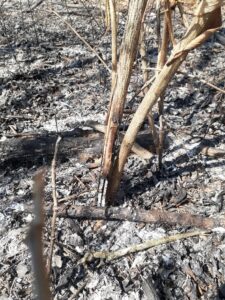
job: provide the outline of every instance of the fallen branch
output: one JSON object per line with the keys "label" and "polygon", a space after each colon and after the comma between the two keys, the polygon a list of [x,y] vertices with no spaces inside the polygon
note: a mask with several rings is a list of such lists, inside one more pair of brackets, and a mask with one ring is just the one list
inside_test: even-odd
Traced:
{"label": "fallen branch", "polygon": [[51,174],[52,184],[52,188],[53,206],[52,211],[53,213],[51,223],[51,232],[50,241],[49,254],[47,264],[47,273],[50,275],[52,264],[52,258],[54,245],[55,235],[55,229],[56,221],[58,206],[57,196],[56,187],[56,165],[57,155],[59,147],[59,144],[61,140],[61,137],[59,136],[56,142],[55,147],[54,156],[52,162]]}
{"label": "fallen branch", "polygon": [[[137,222],[157,224],[161,224],[185,226],[190,226],[210,230],[219,227],[225,227],[225,219],[222,217],[221,219],[219,218],[206,217],[198,215],[194,215],[187,212],[180,213],[176,212],[171,212],[164,210],[159,210],[155,209],[149,210],[129,208],[117,207],[107,207],[109,208],[72,205],[64,213],[65,206],[61,209],[60,207],[57,216],[59,217],[75,219],[107,220],[108,221],[124,221]],[[51,210],[47,210],[47,214],[50,215],[52,214]],[[62,198],[59,202],[62,202]]]}
{"label": "fallen branch", "polygon": [[[52,132],[50,133],[29,133],[16,135],[15,137],[7,138],[3,141],[0,142],[0,166],[3,167],[12,162],[17,164],[39,162],[41,157],[48,161],[52,160],[54,153],[55,144],[58,136],[57,132]],[[79,159],[84,161],[87,158],[95,157],[101,155],[102,147],[102,142],[104,138],[103,134],[90,129],[91,130],[85,130],[81,128],[76,128],[72,131],[60,132],[60,136],[62,137],[61,147],[59,157],[64,159],[77,156]]]}
{"label": "fallen branch", "polygon": [[[13,138],[6,139],[0,143],[0,168],[3,168],[11,163],[21,164],[38,163],[42,163],[42,159],[50,163],[54,154],[54,149],[57,138],[57,133],[41,134],[30,133],[28,134],[20,134]],[[93,130],[84,130],[80,128],[76,128],[74,131],[66,132],[61,132],[60,134],[62,138],[60,150],[58,154],[58,159],[68,159],[76,156],[79,160],[85,162],[100,157],[102,152],[105,127],[104,125],[91,123],[87,127],[93,127]],[[146,131],[140,131],[138,134],[137,139],[132,148],[133,153],[145,159],[149,159],[156,153],[154,145],[153,136]],[[220,157],[225,157],[225,150],[215,147],[213,142],[210,140],[204,140],[202,144],[199,148],[198,153],[202,151],[208,155]],[[166,144],[164,145],[165,149],[169,146],[169,140],[165,139]],[[206,147],[210,147],[209,151],[202,150]],[[122,139],[124,135],[122,132],[119,137]]]}
{"label": "fallen branch", "polygon": [[195,231],[193,232],[189,232],[181,234],[178,234],[158,239],[150,240],[146,241],[146,242],[130,246],[126,248],[115,251],[99,251],[91,253],[87,253],[78,263],[84,264],[92,261],[95,259],[102,259],[106,261],[107,262],[123,257],[123,256],[142,251],[164,244],[173,242],[178,240],[201,235],[204,235],[208,233],[207,231]]}
{"label": "fallen branch", "polygon": [[[21,164],[19,163],[39,162],[41,157],[48,161],[52,160],[54,153],[55,144],[58,136],[56,132],[52,132],[50,133],[33,133],[19,134],[11,138],[7,138],[3,141],[0,142],[0,166],[1,168],[10,163],[14,163]],[[82,161],[86,161],[98,157],[102,154],[105,126],[91,121],[83,125],[94,129],[86,130],[82,129],[82,127],[77,128],[72,131],[64,132],[59,133],[62,138],[60,150],[58,157],[65,159],[75,157]],[[155,151],[151,152],[142,147],[142,141],[144,145],[148,142],[151,146],[152,138],[146,133],[140,132],[138,143],[134,144],[132,151],[144,159],[150,159]],[[121,132],[120,135],[121,140],[123,136]]]}

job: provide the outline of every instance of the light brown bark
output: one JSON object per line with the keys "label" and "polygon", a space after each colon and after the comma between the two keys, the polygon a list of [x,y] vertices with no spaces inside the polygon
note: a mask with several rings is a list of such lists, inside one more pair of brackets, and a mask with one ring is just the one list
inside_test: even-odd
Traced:
{"label": "light brown bark", "polygon": [[166,88],[181,64],[185,59],[189,51],[195,48],[202,43],[221,26],[221,9],[222,1],[212,1],[206,0],[201,2],[195,12],[195,16],[183,39],[178,43],[169,59],[166,63],[142,101],[137,110],[123,139],[118,156],[116,159],[110,176],[106,194],[106,203],[111,204],[118,190],[124,166],[136,136],[147,115]]}
{"label": "light brown bark", "polygon": [[117,76],[116,85],[112,96],[106,134],[105,137],[105,141],[103,157],[103,163],[102,172],[103,176],[107,177],[111,169],[112,163],[112,159],[114,144],[117,137],[118,128],[122,118],[124,106],[131,75],[133,64],[136,54],[138,44],[141,25],[142,18],[144,13],[147,2],[147,0],[131,0],[129,4],[128,15],[126,27],[121,47],[120,55],[117,72]]}

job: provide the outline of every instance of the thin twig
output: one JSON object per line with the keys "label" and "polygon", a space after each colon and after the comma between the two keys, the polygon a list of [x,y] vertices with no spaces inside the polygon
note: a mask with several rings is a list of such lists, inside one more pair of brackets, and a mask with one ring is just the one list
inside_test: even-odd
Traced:
{"label": "thin twig", "polygon": [[204,84],[205,84],[214,89],[223,94],[225,94],[225,90],[220,88],[217,86],[209,82],[204,79],[198,77],[200,76],[196,75],[193,75],[187,72],[179,71],[177,71],[177,73],[185,75],[191,78],[196,78],[201,82]]}
{"label": "thin twig", "polygon": [[[145,27],[144,23],[146,11],[146,8],[143,16],[141,29],[140,38],[140,47],[141,63],[143,78],[144,86],[146,87],[142,88],[145,96],[148,90],[148,84],[147,86],[149,74],[148,70],[148,66],[146,56],[147,56],[145,42]],[[155,149],[156,149],[157,146],[156,141],[157,141],[155,124],[154,125],[153,113],[151,109],[148,115],[149,126],[150,126],[152,137],[153,135],[153,141]],[[153,78],[151,78],[151,81],[153,81]]]}
{"label": "thin twig", "polygon": [[116,4],[115,0],[109,0],[110,13],[111,25],[111,35],[112,53],[112,91],[114,87],[116,82],[117,64],[117,29],[116,10]]}
{"label": "thin twig", "polygon": [[157,131],[155,126],[154,121],[152,110],[151,110],[147,117],[148,119],[148,121],[150,128],[153,139],[154,147],[156,152],[157,152],[156,150],[158,146],[158,140],[159,140],[157,135]]}
{"label": "thin twig", "polygon": [[112,63],[111,82],[111,90],[109,102],[109,106],[106,117],[105,122],[105,124],[107,124],[110,112],[115,91],[117,82],[117,63],[118,65],[117,58],[117,26],[116,9],[116,5],[115,0],[109,0],[110,2],[110,6],[111,26],[111,30],[112,58]]}
{"label": "thin twig", "polygon": [[[146,56],[147,56],[145,42],[145,28],[144,21],[146,12],[146,8],[144,13],[141,26],[140,39],[140,49],[141,61],[141,65],[143,77],[143,81],[145,84],[148,80],[148,76],[149,77],[147,66],[148,67]],[[144,94],[146,94],[148,89],[147,90],[147,85],[146,88],[144,90]],[[147,9],[147,6],[146,7]]]}
{"label": "thin twig", "polygon": [[155,76],[154,76],[151,78],[145,83],[144,84],[132,97],[129,101],[130,102],[132,102],[135,98],[136,97],[144,90],[147,88],[145,87],[147,87],[155,80]]}
{"label": "thin twig", "polygon": [[191,237],[208,234],[210,232],[204,231],[195,231],[193,232],[184,233],[182,234],[178,234],[158,239],[153,240],[149,240],[143,243],[133,245],[126,248],[115,251],[99,251],[92,253],[87,253],[80,261],[80,263],[84,264],[91,261],[95,259],[102,259],[106,261],[107,262],[123,257],[123,256],[142,251],[164,244],[173,242],[181,239],[185,239]]}
{"label": "thin twig", "polygon": [[[225,90],[220,88],[215,85],[211,83],[206,81],[206,80],[199,78],[200,81],[205,84],[221,93],[225,94]],[[189,74],[186,74],[190,77],[193,78],[197,77],[197,76]]]}
{"label": "thin twig", "polygon": [[[163,31],[162,38],[161,42],[159,46],[157,63],[156,74],[157,76],[159,73],[158,69],[162,69],[166,62],[168,53],[169,42],[171,39],[171,41],[174,45],[175,43],[173,35],[173,31],[171,17],[170,5],[168,0],[165,0],[165,7],[166,9],[164,13],[164,18]],[[164,110],[164,92],[163,95],[162,93],[158,102],[158,107],[159,115],[162,115]]]}
{"label": "thin twig", "polygon": [[161,114],[159,121],[160,125],[159,130],[159,141],[157,149],[158,159],[158,166],[160,170],[162,166],[162,159],[164,139],[164,130],[163,117]]}
{"label": "thin twig", "polygon": [[69,23],[59,15],[59,13],[53,10],[46,10],[49,11],[49,12],[54,14],[69,27],[82,42],[86,45],[89,50],[93,52],[96,56],[102,63],[109,72],[111,72],[110,68],[109,68],[105,62],[96,51],[80,34],[76,31],[77,30],[73,28],[70,23]]}
{"label": "thin twig", "polygon": [[161,40],[161,21],[160,17],[161,5],[161,0],[156,0],[156,32],[157,38],[158,48],[160,48]]}
{"label": "thin twig", "polygon": [[59,144],[62,138],[59,136],[57,139],[55,146],[54,156],[52,162],[51,170],[52,186],[53,207],[52,210],[53,210],[53,214],[51,222],[51,229],[50,244],[48,260],[47,265],[47,271],[49,275],[50,275],[52,263],[52,258],[54,245],[55,237],[55,229],[57,213],[58,208],[58,204],[56,188],[56,167],[57,155],[59,147]]}

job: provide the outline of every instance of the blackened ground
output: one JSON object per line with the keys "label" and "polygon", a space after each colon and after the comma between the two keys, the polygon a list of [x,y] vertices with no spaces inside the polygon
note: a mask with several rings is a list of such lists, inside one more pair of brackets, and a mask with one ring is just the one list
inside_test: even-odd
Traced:
{"label": "blackened ground", "polygon": [[[37,2],[25,0],[21,1],[1,1],[0,14],[0,96],[1,144],[5,139],[20,133],[32,132],[41,133],[71,130],[91,120],[103,123],[107,109],[110,91],[110,75],[95,57],[67,27],[62,21],[49,12],[51,1],[46,1],[31,13],[26,12]],[[145,284],[153,284],[160,299],[225,299],[225,257],[224,228],[207,235],[178,241],[126,257],[109,264],[94,263],[86,268],[77,265],[78,260],[88,251],[103,250],[115,250],[137,243],[191,230],[190,228],[136,224],[127,222],[100,222],[57,219],[57,235],[53,260],[53,291],[54,299],[135,299],[147,299]],[[224,47],[213,37],[205,45],[189,54],[188,58],[167,89],[165,100],[165,121],[168,131],[169,147],[164,154],[162,171],[158,170],[156,157],[147,162],[133,155],[129,157],[121,186],[121,203],[125,206],[185,211],[201,215],[224,218],[225,170],[225,158],[215,159],[201,155],[201,144],[225,149],[224,95],[204,84],[201,78],[224,89],[225,61]],[[32,177],[40,166],[47,163],[43,160],[31,166],[19,161],[15,164],[10,164],[0,170],[0,229],[1,233],[0,264],[0,299],[32,299],[32,276],[30,254],[24,241],[33,215],[26,212],[26,207],[32,203]],[[110,67],[110,32],[105,33],[99,6],[87,1],[57,1],[52,2],[52,7],[78,31],[102,56]],[[100,169],[89,169],[87,164],[75,157],[57,165],[57,193],[59,199],[75,194],[75,204],[95,205]],[[155,25],[155,14],[151,11],[146,19],[150,29],[147,39],[149,68],[155,68],[157,59],[157,46],[155,34],[151,30]],[[136,109],[141,97],[129,102],[136,90],[142,86],[140,58],[138,53],[128,95],[127,108]],[[46,176],[46,203],[52,203],[50,169]],[[127,13],[119,13],[119,37],[121,38]],[[46,222],[45,244],[47,255],[50,223],[49,218]],[[176,24],[177,38],[181,37],[185,30]],[[158,115],[155,109],[154,118],[158,126]],[[125,127],[132,116],[124,118]],[[223,27],[219,32],[224,35]],[[155,71],[150,71],[151,77]]]}

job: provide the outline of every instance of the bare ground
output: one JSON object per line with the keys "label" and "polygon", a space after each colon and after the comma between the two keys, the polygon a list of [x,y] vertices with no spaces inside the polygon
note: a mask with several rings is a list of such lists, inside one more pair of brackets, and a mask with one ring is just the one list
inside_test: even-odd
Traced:
{"label": "bare ground", "polygon": [[[38,7],[31,13],[27,12],[36,1],[0,1],[0,74],[1,144],[26,132],[41,133],[72,130],[77,127],[85,127],[86,122],[92,120],[103,123],[107,109],[110,87],[110,75],[95,57],[67,27],[63,22],[48,11],[51,3],[47,1]],[[128,222],[116,222],[82,221],[59,218],[57,222],[57,235],[53,260],[53,299],[148,299],[148,287],[153,284],[159,299],[225,299],[225,259],[224,228],[218,228],[208,235],[181,240],[128,256],[111,263],[95,262],[86,268],[76,263],[87,251],[106,250],[116,250],[137,243],[191,230],[191,223],[189,228],[174,226],[137,224]],[[129,158],[121,186],[119,205],[149,209],[154,208],[189,212],[205,216],[224,218],[225,172],[225,159],[206,156],[201,153],[202,145],[225,149],[224,95],[203,83],[201,78],[224,89],[225,65],[224,48],[215,36],[199,49],[193,51],[181,68],[182,74],[177,74],[167,90],[165,101],[165,120],[168,130],[169,147],[164,154],[162,171],[158,171],[156,156],[148,162],[132,154]],[[36,156],[32,162],[25,159],[5,165],[2,160],[0,166],[0,193],[1,197],[0,228],[1,235],[0,264],[0,299],[33,299],[32,284],[31,256],[24,241],[32,216],[26,209],[32,202],[32,178],[39,167],[45,165],[49,171],[46,175],[46,202],[51,204],[50,157],[40,158]],[[100,9],[85,1],[54,1],[52,6],[97,49],[110,67],[110,34],[104,32]],[[57,166],[57,193],[59,199],[75,194],[74,204],[95,205],[100,169],[89,169],[87,163],[74,157],[60,160]],[[129,102],[137,89],[142,86],[140,59],[138,54],[129,90],[127,108],[135,109],[142,97]],[[154,30],[150,31],[147,39],[149,67],[154,69],[157,57],[157,45]],[[50,219],[46,219],[45,239],[46,253],[48,248]],[[147,20],[150,29],[155,27],[155,13],[149,13]],[[120,13],[120,37],[123,31],[126,15]],[[178,26],[177,38],[181,37],[183,30]],[[158,125],[158,116],[156,111],[153,117]],[[131,116],[124,118],[125,127]],[[222,27],[220,34],[225,32]]]}

